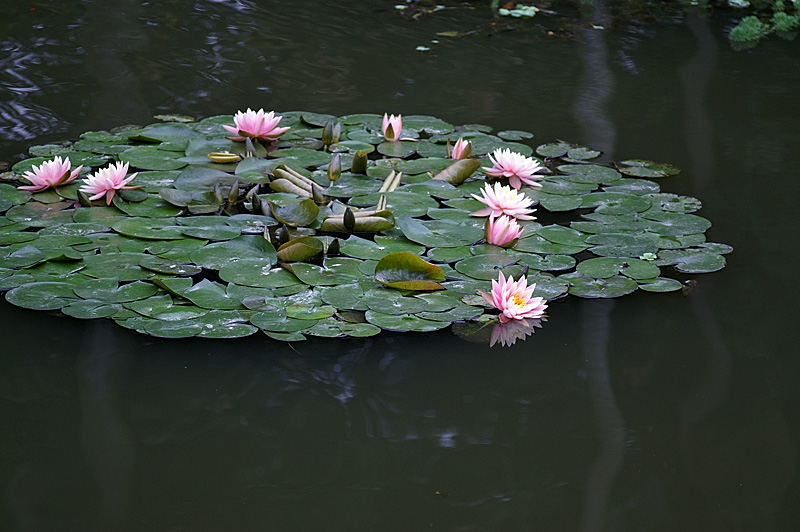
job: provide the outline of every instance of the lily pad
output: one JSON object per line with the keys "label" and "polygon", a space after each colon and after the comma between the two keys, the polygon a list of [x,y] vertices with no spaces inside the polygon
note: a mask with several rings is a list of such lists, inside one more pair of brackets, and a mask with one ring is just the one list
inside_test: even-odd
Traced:
{"label": "lily pad", "polygon": [[418,256],[409,252],[402,251],[389,254],[380,259],[375,269],[375,279],[388,287],[404,290],[429,291],[443,289],[439,282],[445,280],[444,273],[440,267],[423,260]]}
{"label": "lily pad", "polygon": [[10,303],[20,307],[36,310],[57,310],[69,304],[78,299],[74,292],[72,284],[60,282],[34,282],[21,285],[12,289],[6,293],[6,300]]}

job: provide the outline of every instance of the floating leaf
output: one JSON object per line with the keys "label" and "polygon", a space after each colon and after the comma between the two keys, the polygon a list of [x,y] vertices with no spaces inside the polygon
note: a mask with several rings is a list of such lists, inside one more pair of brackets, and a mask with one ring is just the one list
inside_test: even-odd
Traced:
{"label": "floating leaf", "polygon": [[460,184],[474,173],[482,164],[476,159],[463,159],[455,162],[434,176],[432,179],[446,182],[456,186]]}
{"label": "floating leaf", "polygon": [[622,296],[630,293],[636,290],[637,286],[636,282],[626,277],[620,276],[613,276],[608,278],[600,279],[593,278],[577,272],[572,274],[566,274],[559,277],[559,279],[570,282],[569,293],[580,297],[591,298],[613,298]]}
{"label": "floating leaf", "polygon": [[441,268],[422,259],[418,256],[409,252],[401,251],[388,254],[379,261],[375,270],[375,279],[388,287],[404,290],[414,290],[418,291],[439,290],[443,288],[439,282],[446,280]]}
{"label": "floating leaf", "polygon": [[54,310],[59,309],[78,299],[74,292],[72,284],[60,282],[34,282],[19,286],[10,290],[5,297],[8,302],[20,307],[37,310]]}
{"label": "floating leaf", "polygon": [[302,227],[311,224],[317,217],[319,213],[319,208],[313,199],[307,199],[287,206],[279,206],[271,201],[268,202],[271,210],[272,216],[280,222],[289,226],[296,227]]}
{"label": "floating leaf", "polygon": [[291,262],[300,261],[304,261],[319,254],[323,251],[323,242],[314,237],[300,237],[289,241],[280,246],[277,251],[277,258],[282,261]]}
{"label": "floating leaf", "polygon": [[632,176],[658,178],[678,174],[679,170],[666,163],[656,163],[652,161],[644,160],[635,159],[631,160],[622,161],[618,167],[621,172]]}

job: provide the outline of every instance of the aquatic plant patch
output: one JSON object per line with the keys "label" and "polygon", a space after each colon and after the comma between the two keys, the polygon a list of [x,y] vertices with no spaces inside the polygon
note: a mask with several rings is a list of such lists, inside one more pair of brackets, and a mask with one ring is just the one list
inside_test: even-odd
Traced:
{"label": "aquatic plant patch", "polygon": [[427,332],[458,324],[457,333],[492,327],[491,342],[509,345],[541,325],[548,302],[570,295],[592,298],[618,297],[635,291],[666,292],[682,289],[681,276],[721,270],[730,246],[705,241],[712,222],[698,215],[700,200],[662,192],[656,180],[678,173],[672,166],[639,159],[599,165],[599,151],[563,142],[532,145],[532,133],[517,130],[492,133],[487,125],[453,125],[435,117],[358,114],[339,117],[309,112],[268,113],[249,111],[195,121],[167,116],[159,123],[83,133],[75,142],[30,147],[31,157],[13,165],[0,182],[0,289],[11,304],[30,309],[56,311],[78,319],[109,318],[122,326],[150,336],[234,338],[261,332],[276,340],[298,341],[308,337],[366,337],[384,330]]}

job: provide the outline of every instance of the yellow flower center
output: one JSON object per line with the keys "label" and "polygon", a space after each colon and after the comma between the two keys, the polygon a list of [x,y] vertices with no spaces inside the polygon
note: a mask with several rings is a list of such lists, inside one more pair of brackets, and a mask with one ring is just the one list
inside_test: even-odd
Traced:
{"label": "yellow flower center", "polygon": [[526,302],[526,300],[523,295],[518,292],[516,292],[512,295],[512,299],[513,303],[517,306],[524,306]]}

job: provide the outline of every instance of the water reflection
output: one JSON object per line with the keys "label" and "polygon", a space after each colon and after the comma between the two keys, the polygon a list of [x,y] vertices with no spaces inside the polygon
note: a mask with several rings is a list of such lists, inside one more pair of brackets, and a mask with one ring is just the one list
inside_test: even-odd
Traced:
{"label": "water reflection", "polygon": [[41,92],[45,86],[54,92],[58,92],[60,84],[50,76],[43,74],[41,67],[45,65],[54,66],[64,62],[63,57],[55,52],[61,43],[48,38],[34,38],[24,42],[8,37],[0,43],[0,140],[26,140],[39,136],[65,131],[69,124],[59,117],[50,109],[35,102],[35,95]]}
{"label": "water reflection", "polygon": [[524,319],[514,320],[504,323],[497,323],[493,325],[490,343],[490,347],[499,342],[501,346],[511,346],[518,340],[523,340],[534,333],[536,328],[542,328],[541,322],[547,320],[543,318],[541,319]]}

